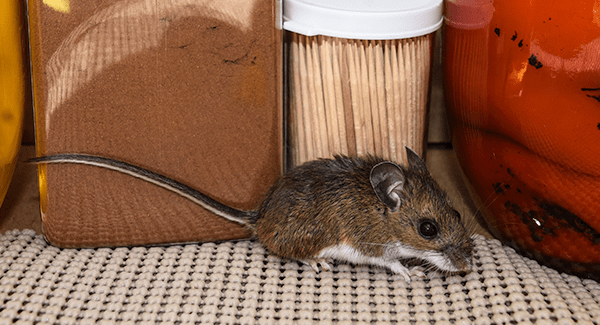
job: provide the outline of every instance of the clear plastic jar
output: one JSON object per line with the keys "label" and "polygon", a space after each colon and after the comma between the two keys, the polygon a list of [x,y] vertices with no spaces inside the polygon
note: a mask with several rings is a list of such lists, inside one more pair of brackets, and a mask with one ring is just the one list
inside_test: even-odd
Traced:
{"label": "clear plastic jar", "polygon": [[438,0],[417,2],[387,1],[372,2],[331,0],[325,1],[284,1],[284,28],[286,32],[287,58],[289,158],[292,166],[320,157],[329,157],[335,154],[356,155],[375,155],[401,163],[405,161],[405,146],[410,147],[420,155],[424,154],[433,42],[433,34],[442,24],[442,2]]}

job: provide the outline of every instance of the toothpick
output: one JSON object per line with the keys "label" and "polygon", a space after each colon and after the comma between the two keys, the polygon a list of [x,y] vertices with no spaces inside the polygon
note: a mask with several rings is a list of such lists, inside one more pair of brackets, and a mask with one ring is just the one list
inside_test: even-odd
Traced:
{"label": "toothpick", "polygon": [[327,48],[327,55],[331,57],[331,61],[333,73],[333,88],[336,114],[338,122],[338,128],[340,144],[340,153],[344,155],[348,155],[348,141],[346,131],[346,123],[348,123],[345,116],[343,87],[342,85],[343,79],[340,71],[341,67],[341,57],[339,49],[340,43],[339,38],[327,37],[327,42],[330,44]]}
{"label": "toothpick", "polygon": [[321,72],[323,79],[323,98],[325,106],[325,113],[327,121],[327,128],[329,147],[328,157],[339,153],[341,149],[340,146],[339,125],[335,96],[332,60],[330,50],[331,43],[320,34],[318,37],[319,50],[321,65]]}
{"label": "toothpick", "polygon": [[389,130],[387,123],[388,116],[387,115],[387,108],[385,95],[386,87],[385,89],[384,62],[384,50],[383,41],[372,42],[374,49],[374,54],[375,80],[376,78],[374,92],[377,92],[377,104],[376,104],[379,116],[379,122],[378,127],[380,131],[381,156],[385,159],[390,159]]}
{"label": "toothpick", "polygon": [[290,60],[293,66],[290,72],[292,76],[289,92],[290,100],[290,128],[292,160],[295,166],[306,160],[306,150],[305,127],[303,120],[302,95],[300,81],[300,70],[299,53],[298,34],[292,32],[292,38],[290,46]]}
{"label": "toothpick", "polygon": [[396,145],[398,134],[396,125],[397,105],[395,101],[395,93],[398,91],[394,82],[394,74],[392,60],[394,54],[392,42],[393,41],[387,40],[384,43],[384,69],[385,87],[386,99],[387,125],[389,137],[388,143],[390,150],[390,159],[394,161],[398,161],[397,150],[398,150]]}
{"label": "toothpick", "polygon": [[309,88],[308,72],[306,60],[306,36],[300,34],[299,39],[299,56],[298,54],[300,70],[300,86],[302,101],[302,110],[303,122],[305,129],[305,139],[307,151],[306,160],[314,159],[316,153],[314,135],[315,130],[313,127],[314,123],[313,122]]}
{"label": "toothpick", "polygon": [[348,41],[344,38],[340,43],[338,49],[339,56],[341,57],[341,69],[344,109],[348,147],[348,154],[353,156],[357,155],[357,139],[355,129],[355,125],[353,109],[353,102],[351,86],[350,65],[348,54]]}
{"label": "toothpick", "polygon": [[356,56],[356,44],[354,41],[350,41],[345,44],[348,64],[351,97],[352,99],[352,104],[351,108],[354,120],[354,126],[356,141],[356,149],[357,155],[361,156],[366,154],[366,136],[364,130],[364,120],[362,116],[362,100],[360,92],[360,77],[359,72],[361,71],[357,68],[359,65]]}
{"label": "toothpick", "polygon": [[324,90],[322,82],[323,74],[321,68],[321,63],[319,51],[320,48],[316,37],[311,37],[311,47],[314,87],[314,93],[318,119],[320,142],[321,149],[319,157],[328,157],[331,155],[330,142],[328,136],[329,133],[328,128],[328,119],[326,113],[324,99]]}
{"label": "toothpick", "polygon": [[380,109],[378,106],[378,96],[376,74],[375,56],[373,46],[374,41],[363,41],[362,44],[364,48],[365,56],[365,63],[368,75],[368,83],[367,87],[369,95],[369,100],[370,114],[366,113],[370,116],[370,123],[373,142],[373,147],[370,153],[381,157],[382,155],[381,130],[379,114]]}

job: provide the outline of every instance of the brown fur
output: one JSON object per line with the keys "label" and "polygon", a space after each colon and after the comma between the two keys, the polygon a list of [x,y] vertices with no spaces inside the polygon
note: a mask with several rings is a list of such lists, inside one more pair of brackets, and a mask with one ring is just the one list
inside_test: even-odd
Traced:
{"label": "brown fur", "polygon": [[[268,193],[264,202],[259,206],[257,218],[251,221],[253,231],[269,251],[282,257],[300,260],[314,259],[324,248],[346,243],[368,256],[382,256],[386,244],[397,241],[410,245],[418,249],[443,250],[462,253],[450,259],[464,267],[465,254],[470,256],[472,249],[470,238],[448,201],[446,195],[433,180],[424,166],[418,165],[407,168],[401,167],[406,178],[402,196],[406,198],[398,211],[394,212],[377,198],[369,179],[371,168],[383,160],[374,157],[356,158],[337,156],[333,159],[323,159],[305,163],[281,178]],[[425,218],[433,220],[440,225],[440,236],[433,240],[427,240],[420,236],[417,229],[419,221]]]}

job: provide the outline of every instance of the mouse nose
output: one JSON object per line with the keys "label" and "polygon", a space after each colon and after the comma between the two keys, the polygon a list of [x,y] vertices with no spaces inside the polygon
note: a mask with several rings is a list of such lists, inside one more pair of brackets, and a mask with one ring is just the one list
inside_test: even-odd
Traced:
{"label": "mouse nose", "polygon": [[460,269],[465,272],[469,272],[472,270],[473,262],[472,258],[468,257],[463,257],[457,262],[459,269]]}

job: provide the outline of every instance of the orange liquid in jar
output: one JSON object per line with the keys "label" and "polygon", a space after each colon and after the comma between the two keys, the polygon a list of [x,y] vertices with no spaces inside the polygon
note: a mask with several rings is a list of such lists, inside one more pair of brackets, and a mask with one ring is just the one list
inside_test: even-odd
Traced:
{"label": "orange liquid in jar", "polygon": [[598,276],[600,269],[600,5],[594,1],[572,2],[550,1],[470,1],[447,1],[443,48],[445,93],[454,146],[464,171],[480,203],[484,217],[492,233],[521,252],[553,266],[570,265],[565,270]]}

